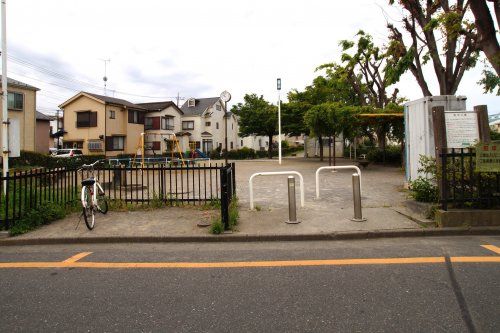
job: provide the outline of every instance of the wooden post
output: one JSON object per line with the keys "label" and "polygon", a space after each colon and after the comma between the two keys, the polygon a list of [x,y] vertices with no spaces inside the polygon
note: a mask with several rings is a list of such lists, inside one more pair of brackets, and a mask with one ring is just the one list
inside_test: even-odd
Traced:
{"label": "wooden post", "polygon": [[442,200],[446,200],[445,196],[446,192],[445,188],[447,183],[445,179],[446,176],[443,171],[446,168],[443,168],[443,159],[445,162],[445,158],[439,156],[446,152],[447,144],[446,134],[444,106],[436,106],[432,108],[433,129],[434,133],[435,155],[436,166],[437,172],[437,182],[439,190],[439,198]]}
{"label": "wooden post", "polygon": [[478,126],[479,138],[480,142],[485,143],[490,143],[491,139],[490,138],[490,129],[488,121],[488,115],[487,106],[485,105],[477,105],[479,106],[474,106],[474,111],[477,115]]}
{"label": "wooden post", "polygon": [[443,106],[436,106],[432,108],[433,127],[434,135],[434,140],[436,156],[436,161],[440,160],[439,159],[439,152],[443,149],[447,147],[446,131],[445,124],[445,115]]}

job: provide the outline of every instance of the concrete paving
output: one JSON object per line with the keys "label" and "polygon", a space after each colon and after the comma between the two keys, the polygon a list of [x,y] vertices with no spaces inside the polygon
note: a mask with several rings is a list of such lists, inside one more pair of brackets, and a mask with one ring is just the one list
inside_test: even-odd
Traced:
{"label": "concrete paving", "polygon": [[[240,217],[239,225],[233,235],[234,237],[252,235],[310,235],[349,231],[400,230],[420,228],[417,223],[396,211],[407,197],[407,193],[403,189],[403,173],[399,168],[374,165],[362,170],[362,196],[363,214],[368,220],[364,222],[355,222],[350,220],[353,216],[353,205],[351,175],[353,171],[341,171],[337,172],[325,171],[321,174],[321,199],[315,199],[315,172],[318,167],[327,165],[327,162],[320,162],[315,159],[289,158],[283,160],[283,164],[279,166],[277,160],[236,161],[237,193],[239,199]],[[68,238],[125,237],[138,237],[193,236],[208,235],[208,228],[202,228],[197,226],[200,221],[209,221],[218,214],[218,210],[204,210],[199,207],[168,207],[160,209],[128,212],[111,211],[106,215],[97,215],[96,226],[92,231],[87,230],[83,220],[78,224],[79,214],[72,214],[62,220],[51,223],[27,234],[15,238],[20,239]],[[268,171],[286,171],[288,170],[298,171],[303,175],[305,187],[305,208],[299,208],[297,213],[300,223],[292,225],[284,223],[288,218],[286,176],[256,177],[254,184],[255,203],[258,210],[249,211],[249,201],[248,180],[253,173]],[[337,164],[342,165],[353,164],[349,161],[341,159]],[[297,205],[300,206],[298,183],[297,179]]]}

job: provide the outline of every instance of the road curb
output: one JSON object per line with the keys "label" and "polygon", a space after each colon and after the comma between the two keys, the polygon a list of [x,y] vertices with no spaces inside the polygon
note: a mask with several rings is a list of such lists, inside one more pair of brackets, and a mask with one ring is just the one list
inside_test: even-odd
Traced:
{"label": "road curb", "polygon": [[262,235],[254,234],[244,234],[238,233],[217,235],[195,236],[124,236],[94,237],[72,238],[68,237],[52,238],[8,238],[0,240],[0,246],[39,245],[76,244],[123,243],[181,243],[204,242],[259,242],[282,241],[313,241],[362,239],[420,237],[447,236],[488,235],[500,235],[500,227],[473,227],[469,228],[429,228],[390,230],[352,231],[314,234],[266,234]]}

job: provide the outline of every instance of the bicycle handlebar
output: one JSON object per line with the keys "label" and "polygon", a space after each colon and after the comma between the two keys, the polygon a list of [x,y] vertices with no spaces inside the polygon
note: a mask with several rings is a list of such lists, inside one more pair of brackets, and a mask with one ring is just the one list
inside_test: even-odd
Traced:
{"label": "bicycle handlebar", "polygon": [[99,163],[105,161],[103,160],[98,160],[93,163],[91,164],[84,164],[77,170],[89,169],[93,168],[95,165]]}

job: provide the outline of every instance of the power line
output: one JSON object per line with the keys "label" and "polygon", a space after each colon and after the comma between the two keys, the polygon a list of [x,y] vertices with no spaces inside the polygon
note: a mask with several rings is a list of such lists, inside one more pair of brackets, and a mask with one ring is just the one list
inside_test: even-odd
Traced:
{"label": "power line", "polygon": [[[80,80],[70,76],[56,72],[52,70],[23,59],[13,56],[7,55],[8,58],[19,65],[30,68],[39,72],[56,78],[62,80],[81,85],[87,86],[100,91],[103,87],[84,81]],[[110,91],[117,94],[135,97],[157,99],[178,99],[185,100],[185,97],[173,96],[153,96],[130,93],[118,90],[110,89]],[[52,83],[48,82],[47,83],[67,89],[75,91],[85,90],[83,89],[79,89],[69,88],[65,86],[59,85]],[[42,82],[46,82],[46,81],[39,80],[32,78],[33,79]],[[30,77],[25,76],[26,78],[30,78]]]}

